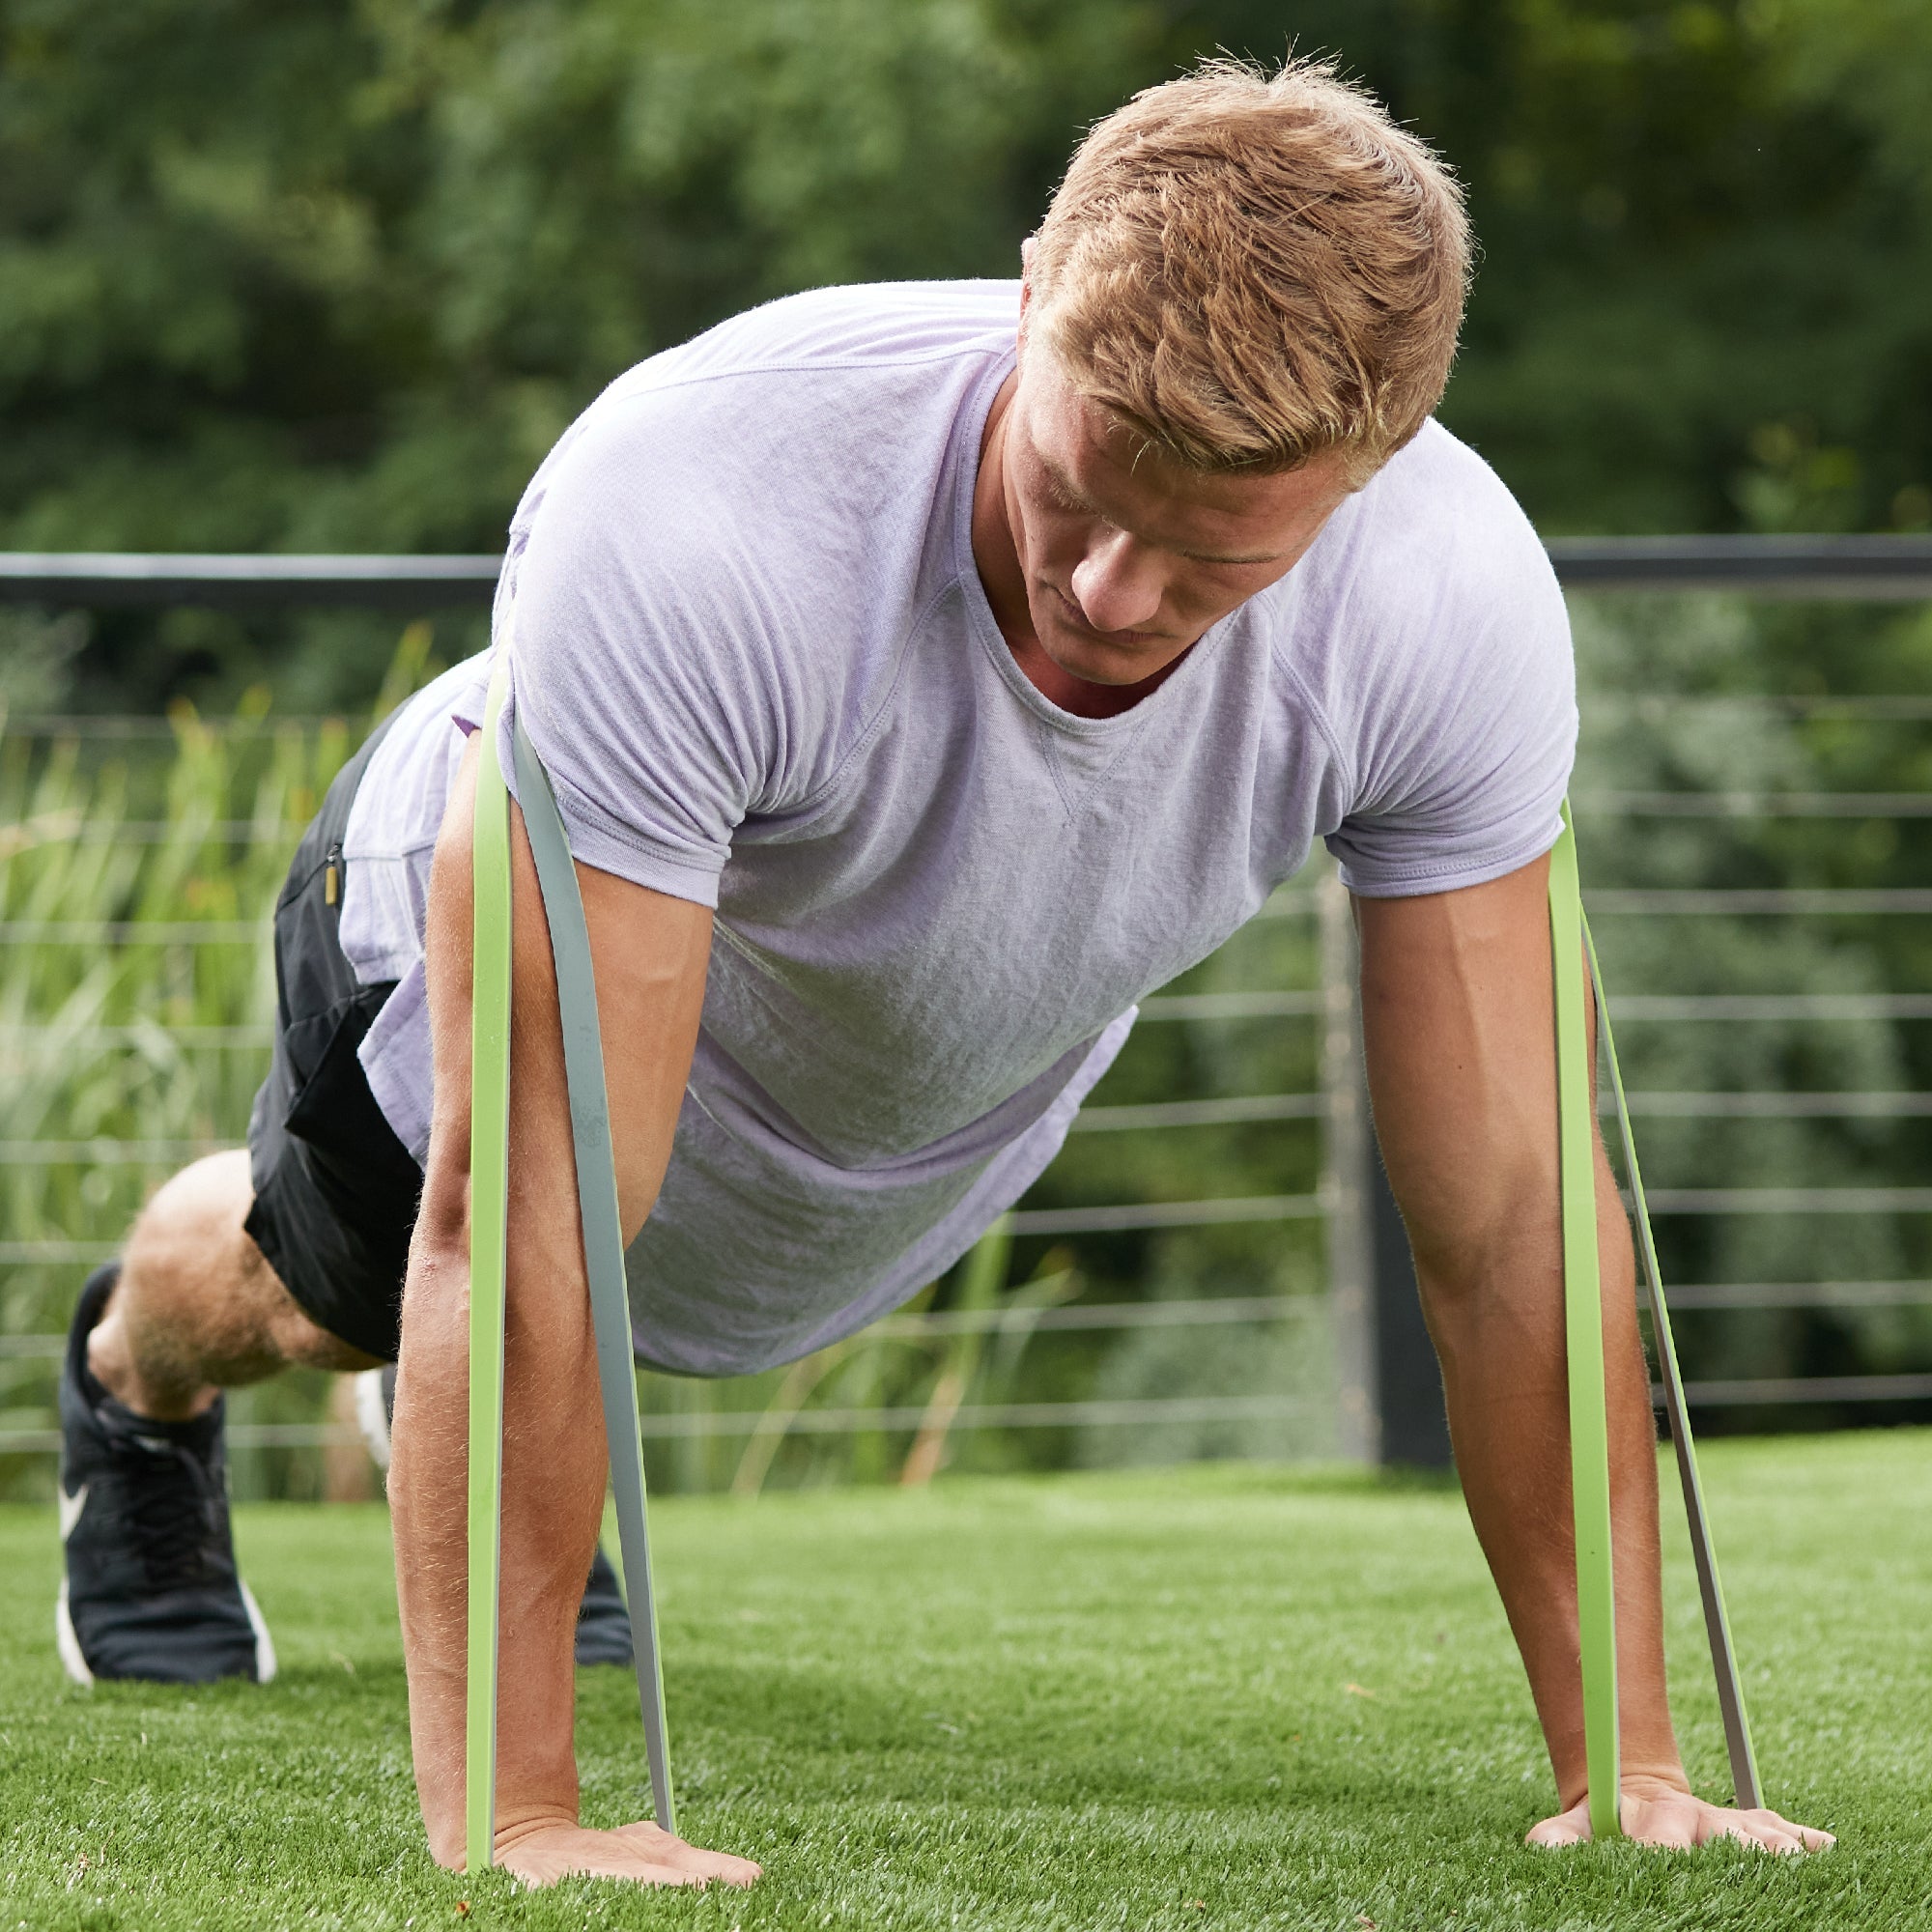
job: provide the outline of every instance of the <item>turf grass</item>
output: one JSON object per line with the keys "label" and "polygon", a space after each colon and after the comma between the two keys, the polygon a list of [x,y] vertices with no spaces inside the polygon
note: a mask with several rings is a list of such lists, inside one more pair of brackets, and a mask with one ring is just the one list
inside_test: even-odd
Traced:
{"label": "turf grass", "polygon": [[[380,1508],[267,1506],[239,1511],[238,1544],[284,1660],[272,1687],[70,1689],[50,1641],[58,1555],[52,1510],[0,1510],[0,1932],[302,1926],[442,1927],[944,1928],[1490,1928],[1932,1926],[1932,1435],[1906,1432],[1714,1445],[1707,1478],[1771,1802],[1841,1836],[1834,1852],[1783,1861],[1730,1848],[1667,1856],[1618,1846],[1539,1854],[1520,1842],[1552,1799],[1548,1772],[1506,1628],[1455,1492],[1355,1475],[1224,1465],[1150,1475],[942,1481],[926,1492],[852,1490],[657,1504],[673,1762],[687,1834],[762,1860],[769,1875],[753,1892],[648,1893],[580,1880],[542,1894],[432,1866],[416,1820],[384,1515]],[[578,1680],[586,1821],[616,1824],[643,1807],[643,1749],[631,1680],[607,1667]],[[1668,1576],[1678,1709],[1692,1776],[1721,1791],[1723,1757],[1681,1531]]]}

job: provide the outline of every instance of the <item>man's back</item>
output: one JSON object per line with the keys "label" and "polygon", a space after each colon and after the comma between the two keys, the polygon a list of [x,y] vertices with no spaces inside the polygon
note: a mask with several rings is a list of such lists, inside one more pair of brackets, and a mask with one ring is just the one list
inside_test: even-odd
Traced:
{"label": "man's back", "polygon": [[[1564,613],[1534,536],[1488,469],[1433,424],[1343,509],[1295,571],[1209,631],[1166,683],[1118,718],[1076,718],[1029,684],[995,624],[971,554],[971,500],[986,410],[1012,364],[1015,285],[953,284],[829,291],[771,305],[631,372],[591,408],[538,474],[517,518],[497,636],[511,648],[517,697],[584,863],[718,910],[701,1037],[669,1175],[632,1258],[644,1352],[668,1366],[717,1374],[765,1365],[851,1330],[937,1273],[1051,1159],[1080,1096],[1113,1058],[1134,1001],[1215,949],[1329,836],[1359,893],[1440,891],[1506,873],[1547,846],[1574,727]],[[477,716],[475,678],[424,698],[376,762],[351,829],[345,945],[387,978],[414,939],[437,798],[421,761],[451,762],[436,715]],[[363,1052],[374,1089],[405,1141],[421,1151],[430,1113],[423,1014],[406,988],[382,1013]],[[412,837],[384,822],[389,798],[404,798]]]}

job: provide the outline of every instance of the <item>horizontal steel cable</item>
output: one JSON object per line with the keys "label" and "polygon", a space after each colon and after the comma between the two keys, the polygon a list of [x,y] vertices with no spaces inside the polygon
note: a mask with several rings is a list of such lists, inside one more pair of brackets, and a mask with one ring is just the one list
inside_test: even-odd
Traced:
{"label": "horizontal steel cable", "polygon": [[1580,819],[1593,815],[1634,817],[1746,818],[1761,816],[1832,818],[1851,816],[1932,817],[1932,792],[1696,792],[1602,791],[1578,795],[1575,802]]}
{"label": "horizontal steel cable", "polygon": [[[1637,1090],[1628,1095],[1633,1114],[1655,1118],[1712,1119],[1909,1119],[1932,1117],[1932,1093],[1889,1090],[1811,1092],[1785,1090],[1713,1092]],[[1317,1092],[1152,1103],[1087,1106],[1076,1115],[1068,1130],[1074,1133],[1139,1131],[1322,1120],[1328,1110],[1327,1098]],[[0,1141],[0,1167],[149,1165],[192,1159],[237,1145],[223,1141],[131,1142],[100,1141]],[[269,1043],[266,1033],[236,1028],[250,1037],[236,1043],[263,1049]],[[218,1044],[183,1030],[169,1037],[193,1047]],[[1599,1110],[1607,1116],[1613,1102],[1601,1097]]]}
{"label": "horizontal steel cable", "polygon": [[1907,888],[1886,889],[1838,888],[1718,889],[1690,888],[1594,890],[1585,894],[1586,909],[1593,915],[1702,916],[1724,915],[1913,916],[1932,913],[1932,889]]}
{"label": "horizontal steel cable", "polygon": [[1824,1188],[1789,1187],[1733,1188],[1645,1188],[1646,1201],[1653,1213],[1723,1216],[1762,1213],[1835,1214],[1840,1213],[1932,1212],[1932,1187],[1842,1186]]}
{"label": "horizontal steel cable", "polygon": [[1009,1218],[1014,1235],[1040,1235],[1119,1232],[1230,1224],[1273,1222],[1319,1217],[1326,1212],[1326,1197],[1313,1193],[1171,1203],[1135,1204],[1015,1211]]}
{"label": "horizontal steel cable", "polygon": [[[1692,1406],[1726,1406],[1918,1401],[1932,1399],[1932,1373],[1835,1377],[1719,1379],[1686,1382],[1685,1396]],[[1661,1401],[1661,1390],[1654,1395],[1654,1401]]]}
{"label": "horizontal steel cable", "polygon": [[91,1140],[0,1140],[0,1167],[68,1164],[89,1165],[141,1165],[185,1162],[239,1146],[239,1142],[214,1139],[137,1140],[99,1139]]}
{"label": "horizontal steel cable", "polygon": [[[1596,915],[1708,916],[1717,915],[1919,916],[1932,913],[1932,889],[1785,888],[1770,889],[1640,888],[1597,890],[1586,894],[1587,910]],[[0,945],[228,945],[266,942],[269,928],[265,921],[0,921]],[[1159,997],[1189,1001],[1275,1002],[1243,1009],[1238,1017],[1321,1011],[1320,994],[1177,994]],[[1262,919],[1306,916],[1316,909],[1313,894],[1302,897],[1269,899],[1254,917]]]}
{"label": "horizontal steel cable", "polygon": [[[1160,1423],[1277,1419],[1304,1413],[1313,1406],[1303,1399],[1267,1395],[964,1405],[950,1415],[949,1428],[965,1431],[1001,1428],[1127,1427]],[[847,1435],[884,1431],[917,1431],[930,1419],[926,1405],[877,1408],[803,1408],[787,1417],[781,1433],[796,1435]],[[642,1415],[640,1433],[645,1439],[683,1439],[753,1435],[771,1427],[765,1408]],[[351,1446],[363,1440],[357,1431],[340,1424],[237,1425],[226,1432],[232,1447]],[[60,1434],[53,1430],[0,1431],[0,1455],[54,1453],[60,1448]]]}
{"label": "horizontal steel cable", "polygon": [[1817,1308],[1932,1305],[1932,1279],[1897,1279],[1881,1281],[1847,1282],[1701,1284],[1667,1289],[1667,1299],[1672,1309],[1704,1310],[1743,1308],[1805,1307]]}
{"label": "horizontal steel cable", "polygon": [[1781,994],[1662,994],[1613,996],[1609,1004],[1614,1022],[1621,1024],[1688,1021],[1783,1021],[1808,1019],[1834,1021],[1932,1018],[1932,994],[1865,993],[1849,994],[1785,993]]}
{"label": "horizontal steel cable", "polygon": [[[1115,1331],[1158,1327],[1249,1324],[1310,1317],[1326,1308],[1321,1297],[1266,1295],[1025,1308],[929,1311],[886,1316],[867,1327],[866,1334],[898,1340],[1014,1331]],[[46,1359],[61,1355],[67,1338],[59,1334],[0,1335],[0,1359]]]}
{"label": "horizontal steel cable", "polygon": [[[949,1419],[949,1428],[964,1431],[1004,1428],[1138,1427],[1167,1423],[1283,1419],[1306,1413],[1314,1406],[1299,1398],[1259,1395],[961,1406]],[[1921,1401],[1932,1399],[1932,1373],[1815,1378],[1716,1379],[1686,1383],[1685,1396],[1693,1406],[1725,1406]],[[926,1406],[875,1408],[802,1408],[785,1419],[781,1434],[830,1435],[916,1431],[930,1419]],[[708,1438],[753,1435],[771,1426],[762,1408],[676,1414],[645,1413],[639,1431],[646,1440]],[[327,1424],[234,1425],[226,1433],[232,1448],[355,1446],[364,1438],[351,1426]],[[0,1456],[57,1454],[62,1442],[57,1430],[0,1430]]]}

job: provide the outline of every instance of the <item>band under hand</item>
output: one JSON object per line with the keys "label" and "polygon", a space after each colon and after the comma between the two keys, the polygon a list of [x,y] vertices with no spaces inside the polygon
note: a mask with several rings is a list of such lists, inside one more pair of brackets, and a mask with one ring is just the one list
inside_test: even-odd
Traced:
{"label": "band under hand", "polygon": [[[497,1688],[512,932],[508,794],[497,753],[508,665],[499,654],[486,708],[475,802],[472,1065],[468,1656],[466,1717],[466,1861],[469,1870],[486,1868],[493,1859]],[[625,1260],[589,939],[567,837],[549,781],[518,717],[512,731],[523,810],[544,904],[555,971],[581,1222],[654,1811],[664,1830],[675,1833]]]}

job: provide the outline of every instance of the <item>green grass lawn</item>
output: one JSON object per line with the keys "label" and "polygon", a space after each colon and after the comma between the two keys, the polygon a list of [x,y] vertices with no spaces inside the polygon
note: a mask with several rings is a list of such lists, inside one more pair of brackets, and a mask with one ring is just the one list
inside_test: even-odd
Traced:
{"label": "green grass lawn", "polygon": [[[1448,1928],[1932,1926],[1932,1438],[1897,1433],[1716,1446],[1708,1474],[1771,1801],[1840,1834],[1837,1850],[1801,1861],[1747,1853],[1528,1852],[1520,1838],[1552,1793],[1520,1668],[1456,1495],[1359,1478],[1226,1466],[1168,1474],[943,1483],[925,1493],[856,1491],[662,1503],[656,1511],[674,1760],[687,1833],[766,1863],[755,1891],[652,1895],[577,1880],[545,1894],[436,1871],[417,1833],[384,1516],[380,1509],[263,1506],[240,1514],[242,1559],[279,1640],[283,1675],[269,1689],[68,1688],[50,1641],[57,1557],[52,1510],[0,1512],[0,1928],[599,1926],[1122,1928],[1227,1926]],[[606,1668],[579,1680],[586,1818],[613,1824],[641,1808],[642,1741],[629,1677]],[[1670,1574],[1679,1707],[1693,1776],[1719,1788],[1722,1753],[1681,1535]]]}

